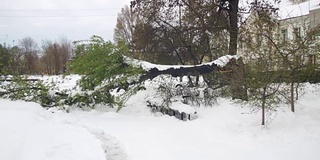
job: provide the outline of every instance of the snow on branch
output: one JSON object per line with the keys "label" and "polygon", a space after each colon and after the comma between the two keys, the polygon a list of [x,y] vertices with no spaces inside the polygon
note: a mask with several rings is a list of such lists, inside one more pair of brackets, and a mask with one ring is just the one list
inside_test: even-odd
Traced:
{"label": "snow on branch", "polygon": [[211,65],[215,65],[222,68],[226,66],[229,62],[232,59],[236,59],[236,60],[240,58],[240,56],[234,55],[225,55],[211,62],[206,63],[198,65],[164,65],[154,64],[146,61],[134,59],[127,57],[125,57],[126,61],[126,63],[134,66],[138,66],[142,68],[142,69],[146,71],[150,71],[152,69],[157,69],[158,71],[162,71],[170,69],[188,68],[193,67],[198,67],[206,65],[213,66]]}
{"label": "snow on branch", "polygon": [[211,62],[198,65],[162,65],[154,64],[144,61],[125,57],[126,61],[127,64],[140,67],[147,72],[145,73],[147,74],[142,75],[139,80],[140,82],[144,81],[148,79],[152,79],[160,75],[164,74],[168,74],[174,77],[190,75],[193,76],[205,74],[214,72],[224,68],[227,64],[229,64],[231,60],[237,61],[240,57],[235,55],[235,56],[231,55],[227,55],[219,58],[218,59]]}

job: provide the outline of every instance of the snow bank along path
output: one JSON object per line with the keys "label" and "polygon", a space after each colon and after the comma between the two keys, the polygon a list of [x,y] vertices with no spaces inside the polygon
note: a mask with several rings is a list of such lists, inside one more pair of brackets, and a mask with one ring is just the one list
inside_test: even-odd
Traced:
{"label": "snow bank along path", "polygon": [[0,100],[0,159],[3,160],[70,160],[120,160],[125,159],[126,155],[121,149],[115,140],[115,138],[105,134],[106,133],[96,130],[90,129],[69,123],[65,121],[59,122],[51,121],[55,113],[45,110],[37,104],[33,103],[19,102],[13,102],[6,100]]}

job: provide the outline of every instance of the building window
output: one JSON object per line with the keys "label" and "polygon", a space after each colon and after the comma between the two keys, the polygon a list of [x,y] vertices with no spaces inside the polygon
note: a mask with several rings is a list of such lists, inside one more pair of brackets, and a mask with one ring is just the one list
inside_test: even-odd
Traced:
{"label": "building window", "polygon": [[288,37],[287,29],[282,29],[281,32],[281,36],[282,42],[288,41],[287,40],[287,35]]}
{"label": "building window", "polygon": [[293,28],[293,34],[294,40],[300,39],[298,38],[302,35],[301,34],[300,28]]}

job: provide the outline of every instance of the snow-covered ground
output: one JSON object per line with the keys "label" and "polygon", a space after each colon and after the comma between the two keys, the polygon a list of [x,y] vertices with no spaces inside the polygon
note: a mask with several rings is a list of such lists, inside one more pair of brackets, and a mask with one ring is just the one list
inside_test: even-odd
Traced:
{"label": "snow-covered ground", "polygon": [[[297,102],[296,113],[290,112],[289,107],[284,105],[278,109],[277,114],[271,123],[266,127],[260,126],[260,113],[250,113],[249,107],[239,105],[228,99],[218,99],[218,104],[211,107],[204,107],[196,108],[198,115],[197,119],[185,122],[169,116],[151,113],[145,102],[147,98],[154,96],[151,87],[139,92],[128,100],[125,107],[118,113],[111,111],[107,112],[100,109],[88,111],[73,110],[69,113],[54,109],[46,110],[36,103],[0,99],[0,160],[131,160],[210,160],[214,159],[223,160],[302,160],[320,160],[320,86],[307,84],[304,96]],[[75,81],[72,76],[67,80],[61,81],[61,87],[69,88]],[[172,105],[179,105],[179,102]]]}

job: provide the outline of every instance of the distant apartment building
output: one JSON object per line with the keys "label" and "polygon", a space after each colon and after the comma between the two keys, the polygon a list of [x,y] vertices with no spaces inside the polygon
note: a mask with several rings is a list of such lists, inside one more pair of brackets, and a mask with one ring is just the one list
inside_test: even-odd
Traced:
{"label": "distant apartment building", "polygon": [[[283,65],[284,61],[275,55],[280,52],[285,56],[291,52],[295,52],[291,58],[291,59],[295,59],[301,63],[316,64],[320,63],[320,0],[311,0],[303,3],[293,5],[288,3],[285,5],[279,6],[278,15],[272,15],[257,8],[252,11],[247,17],[244,23],[240,26],[239,35],[239,47],[238,45],[239,54],[243,56],[245,60],[256,59],[262,58],[264,56],[268,55],[271,60],[279,61],[278,65]],[[277,57],[277,59],[272,57]]]}

